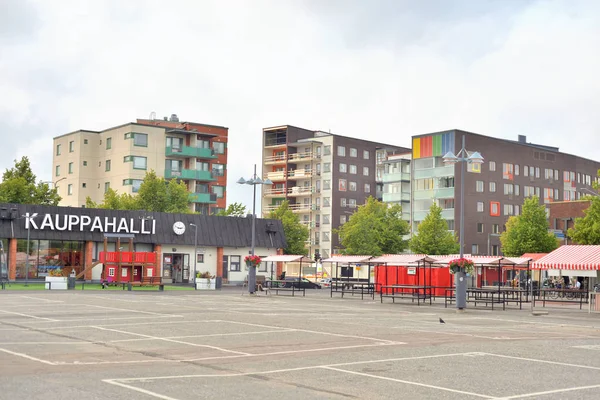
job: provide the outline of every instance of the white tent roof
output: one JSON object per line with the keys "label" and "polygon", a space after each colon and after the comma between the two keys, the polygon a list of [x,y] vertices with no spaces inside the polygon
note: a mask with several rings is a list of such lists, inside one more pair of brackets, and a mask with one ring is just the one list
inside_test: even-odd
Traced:
{"label": "white tent roof", "polygon": [[272,255],[262,258],[263,263],[264,262],[301,262],[299,261],[312,263],[314,261],[302,255]]}

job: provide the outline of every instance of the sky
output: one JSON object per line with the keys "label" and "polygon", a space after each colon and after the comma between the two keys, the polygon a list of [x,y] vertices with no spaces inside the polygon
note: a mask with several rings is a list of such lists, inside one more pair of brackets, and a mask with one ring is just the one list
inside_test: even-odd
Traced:
{"label": "sky", "polygon": [[600,160],[600,1],[592,0],[233,0],[0,0],[0,171],[13,166],[13,160],[27,154],[39,179],[51,180],[52,137],[79,129],[100,130],[150,116],[154,111],[158,118],[176,113],[180,119],[229,127],[228,201],[252,205],[252,188],[234,184],[240,176],[249,177],[260,162],[262,128],[285,124],[410,147],[410,136],[455,128],[512,140],[526,134],[528,141],[559,147],[561,151]]}

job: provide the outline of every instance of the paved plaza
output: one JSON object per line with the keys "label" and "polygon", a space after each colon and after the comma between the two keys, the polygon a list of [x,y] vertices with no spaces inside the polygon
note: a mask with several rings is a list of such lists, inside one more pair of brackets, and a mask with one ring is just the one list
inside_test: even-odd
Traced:
{"label": "paved plaza", "polygon": [[251,297],[234,287],[215,292],[122,292],[118,291],[20,292],[0,292],[0,399],[161,399],[170,400],[215,399],[432,399],[600,399],[600,315],[577,310],[545,309],[549,315],[533,317],[528,310],[500,310],[470,309],[461,314],[439,305],[427,306],[335,297],[330,299],[328,290],[307,291],[306,297],[266,296]]}

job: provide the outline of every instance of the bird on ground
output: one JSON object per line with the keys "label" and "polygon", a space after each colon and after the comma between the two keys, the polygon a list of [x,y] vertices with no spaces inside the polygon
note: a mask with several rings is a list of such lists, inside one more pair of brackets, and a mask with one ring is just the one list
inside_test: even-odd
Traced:
{"label": "bird on ground", "polygon": [[439,318],[439,322],[442,324],[445,324],[445,321],[441,318]]}

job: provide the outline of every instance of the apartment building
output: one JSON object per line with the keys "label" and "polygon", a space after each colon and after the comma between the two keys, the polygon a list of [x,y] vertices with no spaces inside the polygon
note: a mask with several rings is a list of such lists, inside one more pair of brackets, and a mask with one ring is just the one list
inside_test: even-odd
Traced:
{"label": "apartment building", "polygon": [[338,237],[332,231],[344,224],[359,205],[363,204],[369,196],[381,198],[383,194],[383,184],[384,162],[390,154],[411,152],[406,148],[379,143],[318,131],[309,130],[288,125],[263,128],[263,158],[262,165],[263,177],[271,180],[273,185],[262,187],[262,211],[264,216],[288,199],[292,211],[299,214],[300,220],[310,228],[310,239],[307,243],[307,254],[319,253],[324,259],[341,249]]}
{"label": "apartment building", "polygon": [[402,205],[402,219],[410,223],[411,219],[411,165],[412,153],[406,153],[404,154],[390,155],[383,163],[384,169],[382,179],[383,186],[382,201],[388,203]]}
{"label": "apartment building", "polygon": [[418,231],[418,225],[425,217],[434,201],[443,208],[442,217],[447,220],[449,229],[458,232],[459,212],[460,196],[461,164],[446,166],[441,158],[449,151],[457,154],[462,146],[462,137],[465,136],[467,150],[469,154],[477,150],[484,158],[484,164],[479,167],[468,165],[465,177],[465,244],[464,252],[476,255],[501,255],[499,238],[509,217],[520,214],[525,197],[537,195],[542,203],[548,204],[557,201],[571,201],[578,200],[588,194],[600,168],[599,162],[560,152],[557,147],[528,143],[525,136],[519,135],[516,141],[496,138],[458,130],[451,130],[425,135],[413,136],[413,142],[411,169],[412,179],[411,211],[413,232]]}
{"label": "apartment building", "polygon": [[99,131],[80,130],[56,137],[53,142],[53,179],[62,198],[60,206],[83,207],[88,196],[95,202],[101,202],[106,191],[111,188],[120,193],[136,194],[147,171],[154,170],[158,176],[184,181],[190,193],[190,209],[205,215],[213,214],[226,207],[226,177],[228,128],[224,127],[190,122],[180,122],[174,113],[170,118],[166,117],[162,120],[144,119]]}

